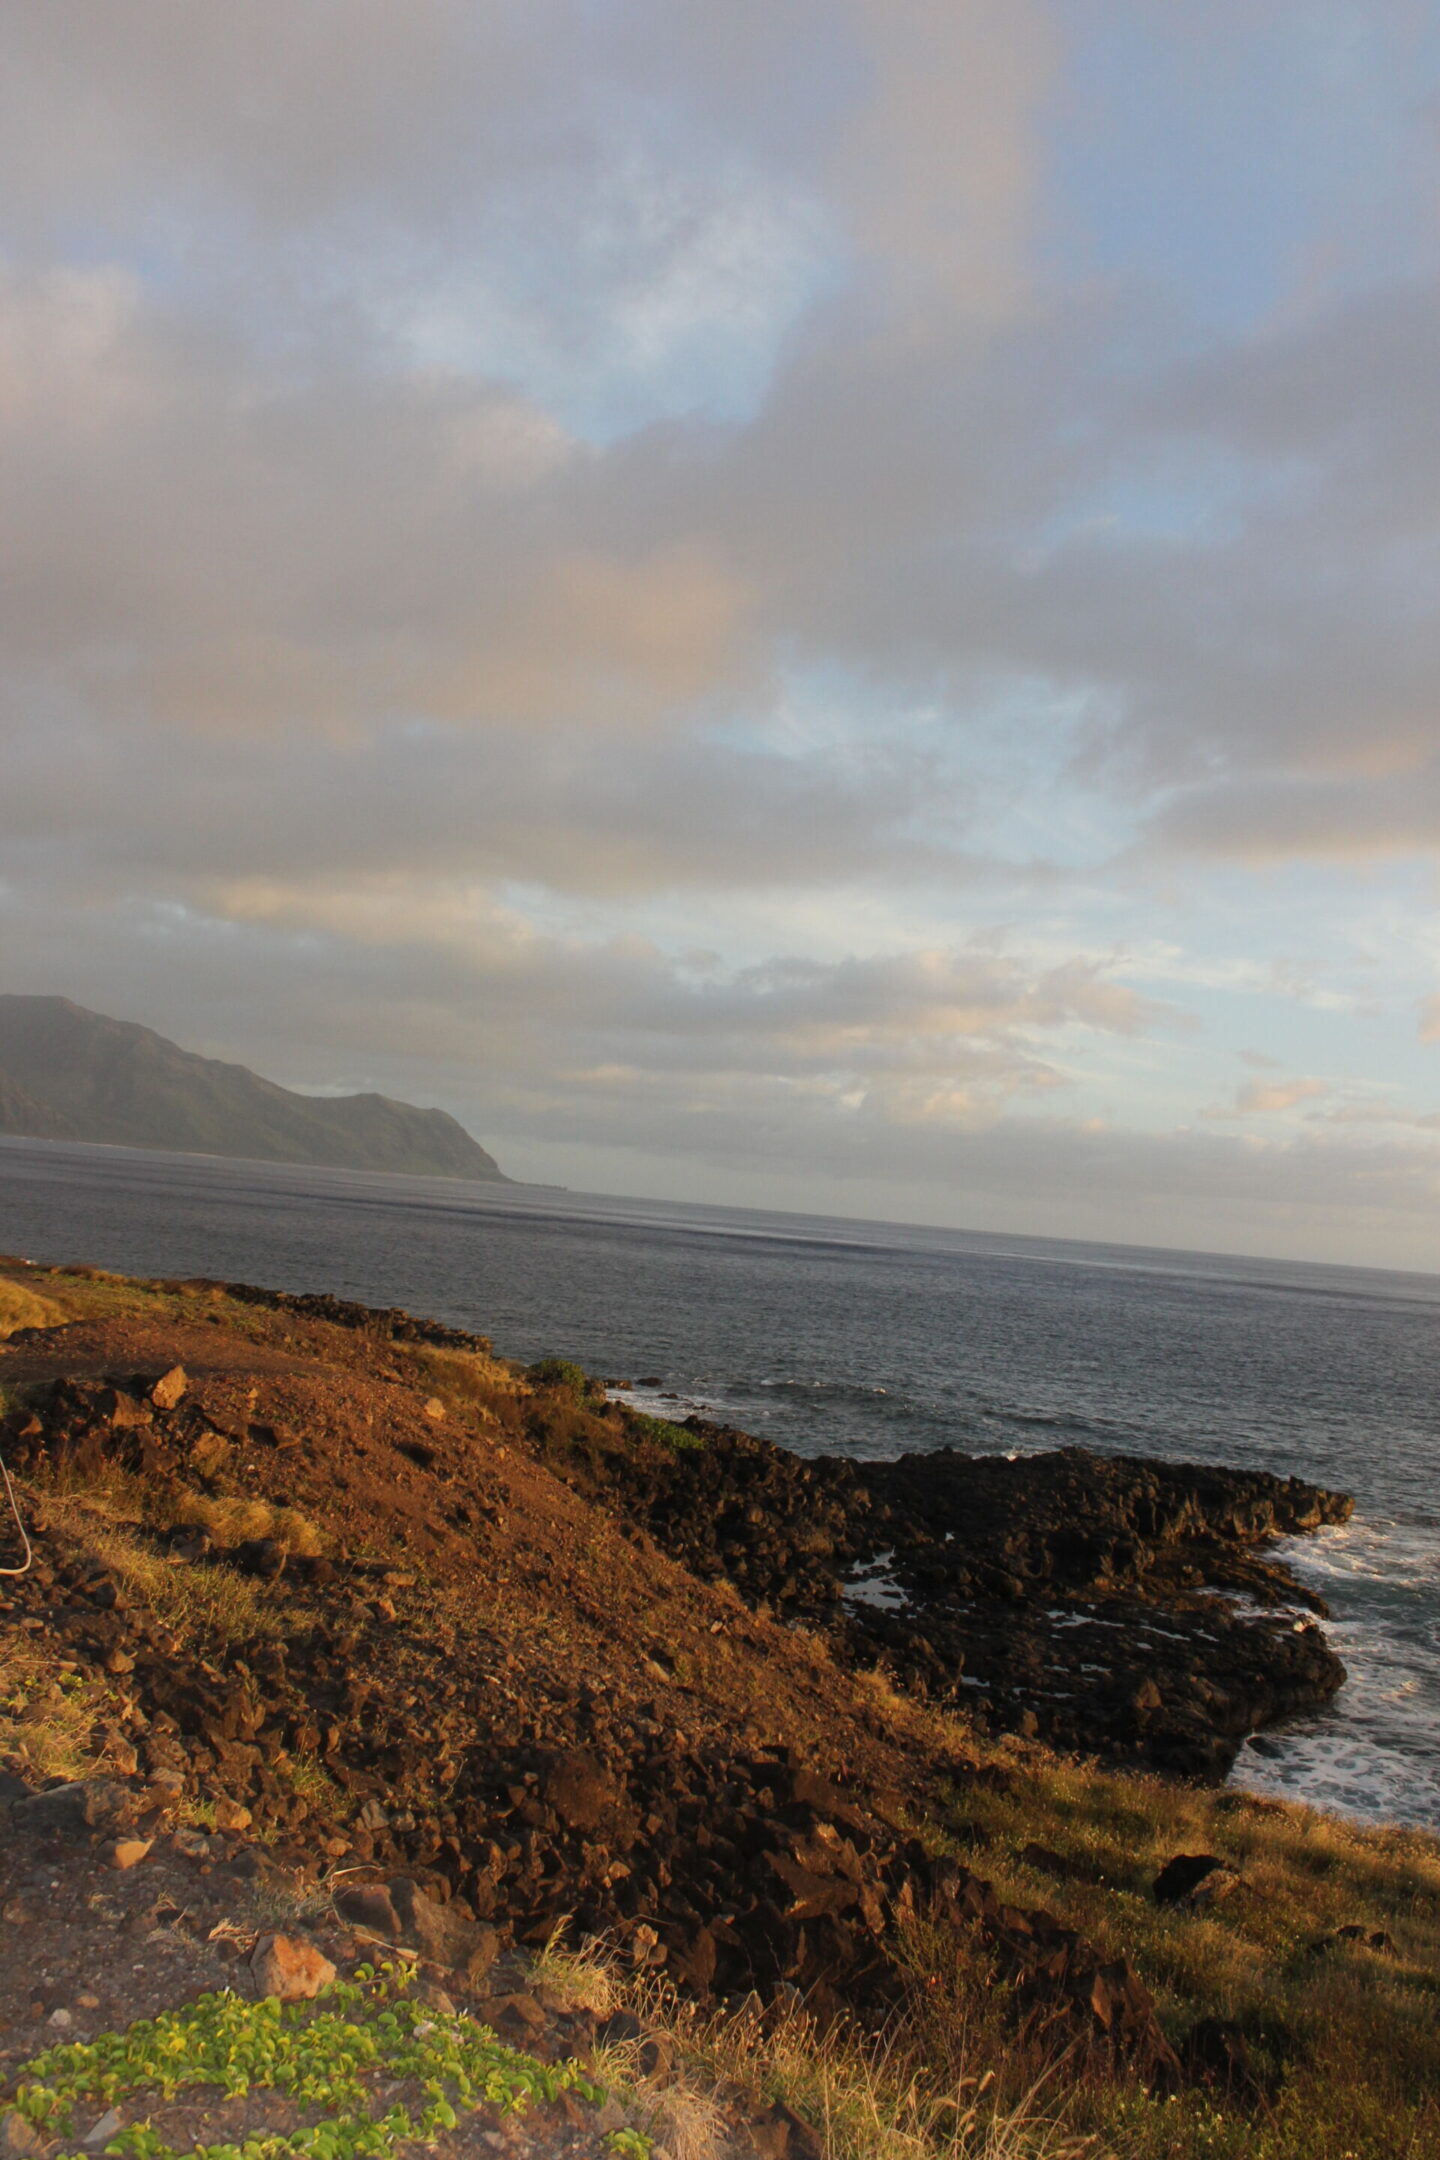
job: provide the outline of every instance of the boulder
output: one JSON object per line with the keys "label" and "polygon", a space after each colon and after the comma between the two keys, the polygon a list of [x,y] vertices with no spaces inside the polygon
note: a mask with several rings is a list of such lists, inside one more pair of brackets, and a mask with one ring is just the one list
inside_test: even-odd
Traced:
{"label": "boulder", "polygon": [[1185,1901],[1192,1910],[1205,1910],[1213,1907],[1230,1897],[1243,1886],[1243,1877],[1235,1870],[1222,1864],[1208,1871],[1191,1892]]}
{"label": "boulder", "polygon": [[102,1390],[96,1400],[95,1407],[100,1417],[116,1430],[130,1430],[150,1422],[150,1408],[127,1391],[110,1385]]}
{"label": "boulder", "polygon": [[545,1772],[542,1783],[543,1797],[567,1828],[584,1833],[594,1832],[622,1799],[601,1763],[587,1751],[573,1751],[556,1757]]}
{"label": "boulder", "polygon": [[167,1412],[175,1409],[187,1391],[188,1379],[183,1366],[176,1364],[167,1370],[149,1389],[149,1400],[155,1407]]}
{"label": "boulder", "polygon": [[169,1531],[166,1541],[168,1556],[177,1563],[190,1564],[204,1560],[212,1550],[212,1540],[204,1528],[194,1525],[177,1525]]}
{"label": "boulder", "polygon": [[13,1804],[12,1819],[16,1826],[50,1834],[77,1835],[121,1821],[130,1806],[131,1796],[126,1786],[111,1779],[90,1779],[76,1781],[33,1794]]}
{"label": "boulder", "polygon": [[310,2000],[322,1993],[336,1979],[336,1967],[314,1943],[303,1937],[275,1934],[260,1938],[251,1959],[250,1968],[258,1996],[278,1998],[282,2002]]}
{"label": "boulder", "polygon": [[357,1885],[336,1894],[335,1908],[345,1922],[367,1936],[410,1949],[429,1963],[456,1973],[469,1984],[481,1979],[495,1959],[499,1946],[496,1930],[467,1918],[453,1907],[439,1905],[407,1877],[399,1877],[386,1884]]}
{"label": "boulder", "polygon": [[263,1581],[275,1581],[284,1573],[288,1557],[288,1549],[283,1542],[271,1538],[245,1539],[234,1550],[235,1564],[244,1572]]}
{"label": "boulder", "polygon": [[118,1870],[127,1871],[144,1860],[152,1850],[153,1840],[139,1837],[121,1837],[111,1842],[107,1848],[105,1856],[110,1866]]}
{"label": "boulder", "polygon": [[1193,1902],[1198,1888],[1214,1871],[1224,1869],[1224,1864],[1218,1856],[1211,1854],[1181,1854],[1173,1857],[1161,1868],[1152,1885],[1152,1893],[1158,1903],[1165,1905],[1176,1905]]}
{"label": "boulder", "polygon": [[1186,2075],[1192,2082],[1215,2085],[1232,2099],[1251,2104],[1262,2095],[1263,2085],[1255,2070],[1245,2036],[1233,2022],[1207,2017],[1194,2024],[1182,2045],[1181,2056]]}

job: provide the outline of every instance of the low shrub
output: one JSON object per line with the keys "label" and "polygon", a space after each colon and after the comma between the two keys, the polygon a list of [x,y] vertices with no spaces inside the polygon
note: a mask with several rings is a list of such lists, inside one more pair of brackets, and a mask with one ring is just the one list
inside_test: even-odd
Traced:
{"label": "low shrub", "polygon": [[703,1449],[705,1442],[701,1436],[678,1424],[631,1408],[626,1415],[630,1429],[637,1437],[652,1441],[678,1451],[693,1451]]}
{"label": "low shrub", "polygon": [[[570,2092],[597,2106],[605,2096],[573,2061],[546,2064],[506,2044],[465,2014],[440,2011],[405,1999],[410,1975],[386,1966],[377,1974],[362,1966],[355,1983],[337,1983],[313,2004],[243,2000],[226,1990],[119,2031],[49,2049],[19,2068],[12,2116],[46,2138],[74,2136],[76,2103],[111,2105],[147,2094],[166,2105],[206,2087],[232,2100],[268,2090],[321,2117],[287,2131],[268,2131],[234,2146],[172,2146],[152,2118],[115,2131],[104,2150],[127,2160],[177,2160],[181,2150],[264,2160],[311,2154],[315,2160],[380,2160],[458,2127],[461,2117],[484,2105],[509,2118]],[[415,2099],[392,2098],[397,2083]]]}
{"label": "low shrub", "polygon": [[539,1361],[526,1368],[525,1377],[533,1388],[562,1390],[570,1395],[578,1405],[603,1392],[578,1363],[563,1358],[551,1357]]}
{"label": "low shrub", "polygon": [[295,1509],[244,1496],[214,1498],[187,1491],[167,1511],[174,1523],[204,1529],[215,1545],[222,1548],[253,1540],[271,1540],[285,1545],[290,1553],[299,1557],[316,1557],[323,1549],[323,1537],[313,1521]]}

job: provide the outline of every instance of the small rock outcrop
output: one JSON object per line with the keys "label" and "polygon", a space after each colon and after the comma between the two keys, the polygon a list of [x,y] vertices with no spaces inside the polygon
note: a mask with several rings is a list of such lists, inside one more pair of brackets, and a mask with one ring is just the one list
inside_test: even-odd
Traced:
{"label": "small rock outcrop", "polygon": [[333,1983],[337,1975],[337,1967],[315,1944],[304,1938],[278,1933],[262,1937],[257,1943],[250,1962],[251,1975],[259,1995],[272,1996],[283,2002],[312,2000]]}

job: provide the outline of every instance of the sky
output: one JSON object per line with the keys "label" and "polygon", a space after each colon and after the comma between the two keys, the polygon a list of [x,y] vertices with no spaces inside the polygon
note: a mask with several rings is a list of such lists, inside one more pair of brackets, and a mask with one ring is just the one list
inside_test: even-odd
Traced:
{"label": "sky", "polygon": [[458,1115],[516,1177],[599,1191],[1440,1271],[1440,0],[245,0],[50,0],[0,11],[0,989],[63,994],[316,1093],[375,1087]]}

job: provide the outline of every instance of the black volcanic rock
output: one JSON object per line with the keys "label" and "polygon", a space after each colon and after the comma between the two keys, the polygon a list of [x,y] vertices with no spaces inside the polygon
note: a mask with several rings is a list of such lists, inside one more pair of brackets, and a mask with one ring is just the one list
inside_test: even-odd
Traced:
{"label": "black volcanic rock", "polygon": [[240,1066],[194,1055],[148,1029],[85,1010],[62,997],[0,996],[0,1133],[273,1161],[504,1182],[492,1157],[449,1115],[372,1093],[323,1099],[299,1095]]}
{"label": "black volcanic rock", "polygon": [[1224,1777],[1247,1734],[1280,1718],[1323,1707],[1346,1677],[1313,1617],[1326,1607],[1266,1551],[1277,1538],[1348,1520],[1354,1502],[1296,1478],[1066,1449],[1012,1460],[941,1450],[880,1462],[798,1457],[760,1437],[689,1420],[694,1449],[625,1449],[568,1459],[571,1480],[635,1518],[666,1550],[703,1578],[727,1577],[747,1600],[824,1630],[860,1664],[883,1660],[902,1685],[997,1728],[1043,1739],[1062,1749],[1191,1776]]}
{"label": "black volcanic rock", "polygon": [[1265,1552],[1274,1539],[1349,1519],[1353,1501],[1297,1479],[1210,1465],[1179,1464],[1066,1449],[1029,1457],[970,1457],[949,1449],[858,1468],[870,1503],[869,1552],[884,1555],[891,1606],[852,1605],[851,1626],[908,1684],[959,1701],[1003,1728],[1030,1731],[1059,1747],[1191,1775],[1224,1776],[1247,1734],[1277,1719],[1322,1707],[1343,1683],[1345,1671],[1310,1614],[1325,1615],[1324,1603]]}

